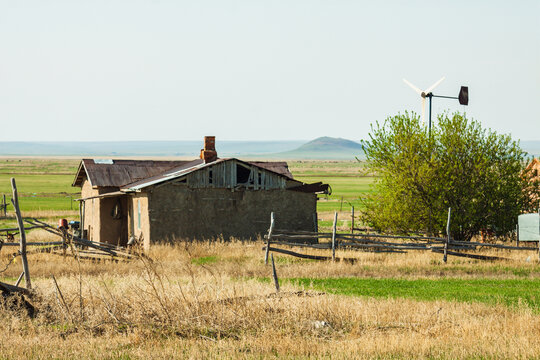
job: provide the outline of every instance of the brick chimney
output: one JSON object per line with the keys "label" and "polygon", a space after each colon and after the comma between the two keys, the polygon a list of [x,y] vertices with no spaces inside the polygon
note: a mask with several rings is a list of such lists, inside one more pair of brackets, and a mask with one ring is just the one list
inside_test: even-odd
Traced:
{"label": "brick chimney", "polygon": [[206,163],[212,162],[216,160],[217,158],[217,153],[215,149],[215,136],[205,136],[204,139],[204,147],[205,148],[201,149],[200,158]]}

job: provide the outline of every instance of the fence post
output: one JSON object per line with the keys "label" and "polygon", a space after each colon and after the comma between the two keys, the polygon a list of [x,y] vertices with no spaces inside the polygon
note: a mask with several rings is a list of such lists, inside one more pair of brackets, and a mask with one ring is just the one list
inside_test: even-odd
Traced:
{"label": "fence post", "polygon": [[336,235],[337,217],[337,211],[335,211],[334,218],[333,226],[332,231],[332,261],[335,261],[335,255],[336,239]]}
{"label": "fence post", "polygon": [[274,260],[273,253],[271,256],[272,265],[273,277],[276,290],[276,292],[279,292],[280,288],[275,265]]}
{"label": "fence post", "polygon": [[351,234],[354,234],[354,206],[352,206],[351,209]]}
{"label": "fence post", "polygon": [[13,194],[12,202],[14,207],[20,234],[20,246],[21,262],[22,262],[25,281],[26,288],[30,290],[31,288],[31,281],[29,272],[28,265],[26,250],[26,239],[24,226],[22,218],[20,211],[18,199],[18,195],[15,178],[11,178],[11,183]]}
{"label": "fence post", "polygon": [[267,266],[268,262],[269,250],[271,238],[273,232],[274,226],[275,221],[274,212],[271,212],[271,220],[270,227],[268,232],[267,239],[265,254],[265,263]]}
{"label": "fence post", "polygon": [[448,247],[450,240],[450,229],[451,213],[451,209],[449,206],[448,211],[448,216],[446,230],[447,236],[446,241],[444,247],[444,253],[443,260],[445,264],[447,261],[447,253]]}
{"label": "fence post", "polygon": [[3,194],[3,205],[4,217],[7,217],[7,207],[6,196],[7,195]]}

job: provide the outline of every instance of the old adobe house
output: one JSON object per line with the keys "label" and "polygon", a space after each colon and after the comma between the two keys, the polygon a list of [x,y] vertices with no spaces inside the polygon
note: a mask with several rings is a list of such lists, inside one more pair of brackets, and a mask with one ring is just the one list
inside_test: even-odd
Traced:
{"label": "old adobe house", "polygon": [[87,239],[125,246],[129,239],[140,241],[147,250],[152,243],[180,239],[209,239],[219,237],[255,238],[268,229],[270,213],[274,212],[280,228],[314,231],[317,225],[316,205],[317,193],[328,192],[328,184],[305,184],[294,179],[285,162],[247,162],[233,158],[219,159],[215,150],[214,137],[205,137],[205,148],[201,150],[200,159],[189,161],[107,160],[82,159],[72,186],[81,187],[81,226]]}

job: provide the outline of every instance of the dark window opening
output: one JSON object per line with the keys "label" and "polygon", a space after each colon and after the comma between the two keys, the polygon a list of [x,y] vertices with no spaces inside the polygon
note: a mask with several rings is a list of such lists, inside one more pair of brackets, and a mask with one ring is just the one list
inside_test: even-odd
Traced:
{"label": "dark window opening", "polygon": [[259,172],[258,175],[258,185],[262,185],[262,173]]}
{"label": "dark window opening", "polygon": [[248,183],[251,171],[247,168],[238,164],[236,166],[236,180],[237,184],[243,184]]}
{"label": "dark window opening", "polygon": [[208,176],[208,183],[211,184],[213,183],[213,173],[212,169],[209,169]]}

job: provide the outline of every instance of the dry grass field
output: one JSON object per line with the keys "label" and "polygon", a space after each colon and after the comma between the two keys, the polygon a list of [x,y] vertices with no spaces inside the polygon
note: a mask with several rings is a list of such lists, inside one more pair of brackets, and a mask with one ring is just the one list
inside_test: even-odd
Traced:
{"label": "dry grass field", "polygon": [[[32,302],[37,310],[35,318],[29,318],[24,309],[13,308],[11,301],[0,300],[0,358],[80,359],[261,358],[407,359],[412,358],[446,359],[467,358],[537,358],[540,351],[540,272],[537,252],[486,251],[482,254],[504,257],[509,260],[488,262],[450,257],[447,264],[442,264],[442,255],[429,252],[410,252],[405,254],[337,251],[337,257],[356,258],[357,262],[321,262],[274,254],[281,289],[278,294],[271,279],[271,268],[263,262],[263,241],[197,242],[154,246],[148,256],[128,262],[94,262],[44,253],[29,254],[29,263],[34,291]],[[78,213],[66,200],[76,161],[57,163],[50,160],[9,161],[0,164],[5,193],[9,194],[9,176],[18,178],[22,193],[23,217],[37,217],[52,224],[62,217],[77,219]],[[350,204],[358,204],[359,194],[368,191],[372,178],[360,176],[355,162],[297,162],[290,165],[294,175],[307,181],[325,181],[332,185],[335,194],[319,202],[320,227],[329,227],[334,210],[340,210],[338,230],[347,231],[350,225]],[[0,252],[0,281],[14,283],[22,270],[19,257],[4,270],[16,251],[16,247],[3,247]],[[59,240],[38,229],[28,233],[28,241]],[[14,227],[14,218],[0,220],[2,227]],[[318,254],[317,250],[296,249],[296,251]],[[56,196],[40,197],[42,191]],[[54,284],[53,274],[58,284],[58,291]]]}
{"label": "dry grass field", "polygon": [[[496,252],[512,260],[497,263],[452,259],[445,265],[440,263],[441,255],[429,253],[387,254],[356,252],[338,252],[338,256],[359,258],[356,264],[308,261],[282,256],[275,257],[281,290],[278,294],[270,280],[271,268],[263,263],[262,242],[203,242],[155,246],[149,254],[150,260],[144,258],[130,262],[89,262],[48,254],[29,255],[31,273],[36,294],[34,301],[39,313],[31,320],[21,311],[8,310],[5,303],[0,311],[0,358],[108,358],[112,359],[169,358],[438,358],[535,358],[540,350],[540,308],[519,300],[513,305],[458,299],[449,301],[445,294],[430,300],[420,300],[407,296],[371,296],[338,294],[334,291],[296,283],[287,279],[401,279],[413,282],[419,280],[456,279],[468,287],[473,280],[497,281],[496,286],[502,286],[513,281],[530,281],[538,290],[540,269],[536,261],[526,261],[529,256],[536,259],[536,252],[515,254]],[[20,272],[20,263],[13,263],[0,280],[13,282]],[[35,231],[30,239],[46,239],[45,235]],[[4,249],[0,261],[4,264],[10,259]],[[57,278],[60,294],[55,288],[51,275]]]}

